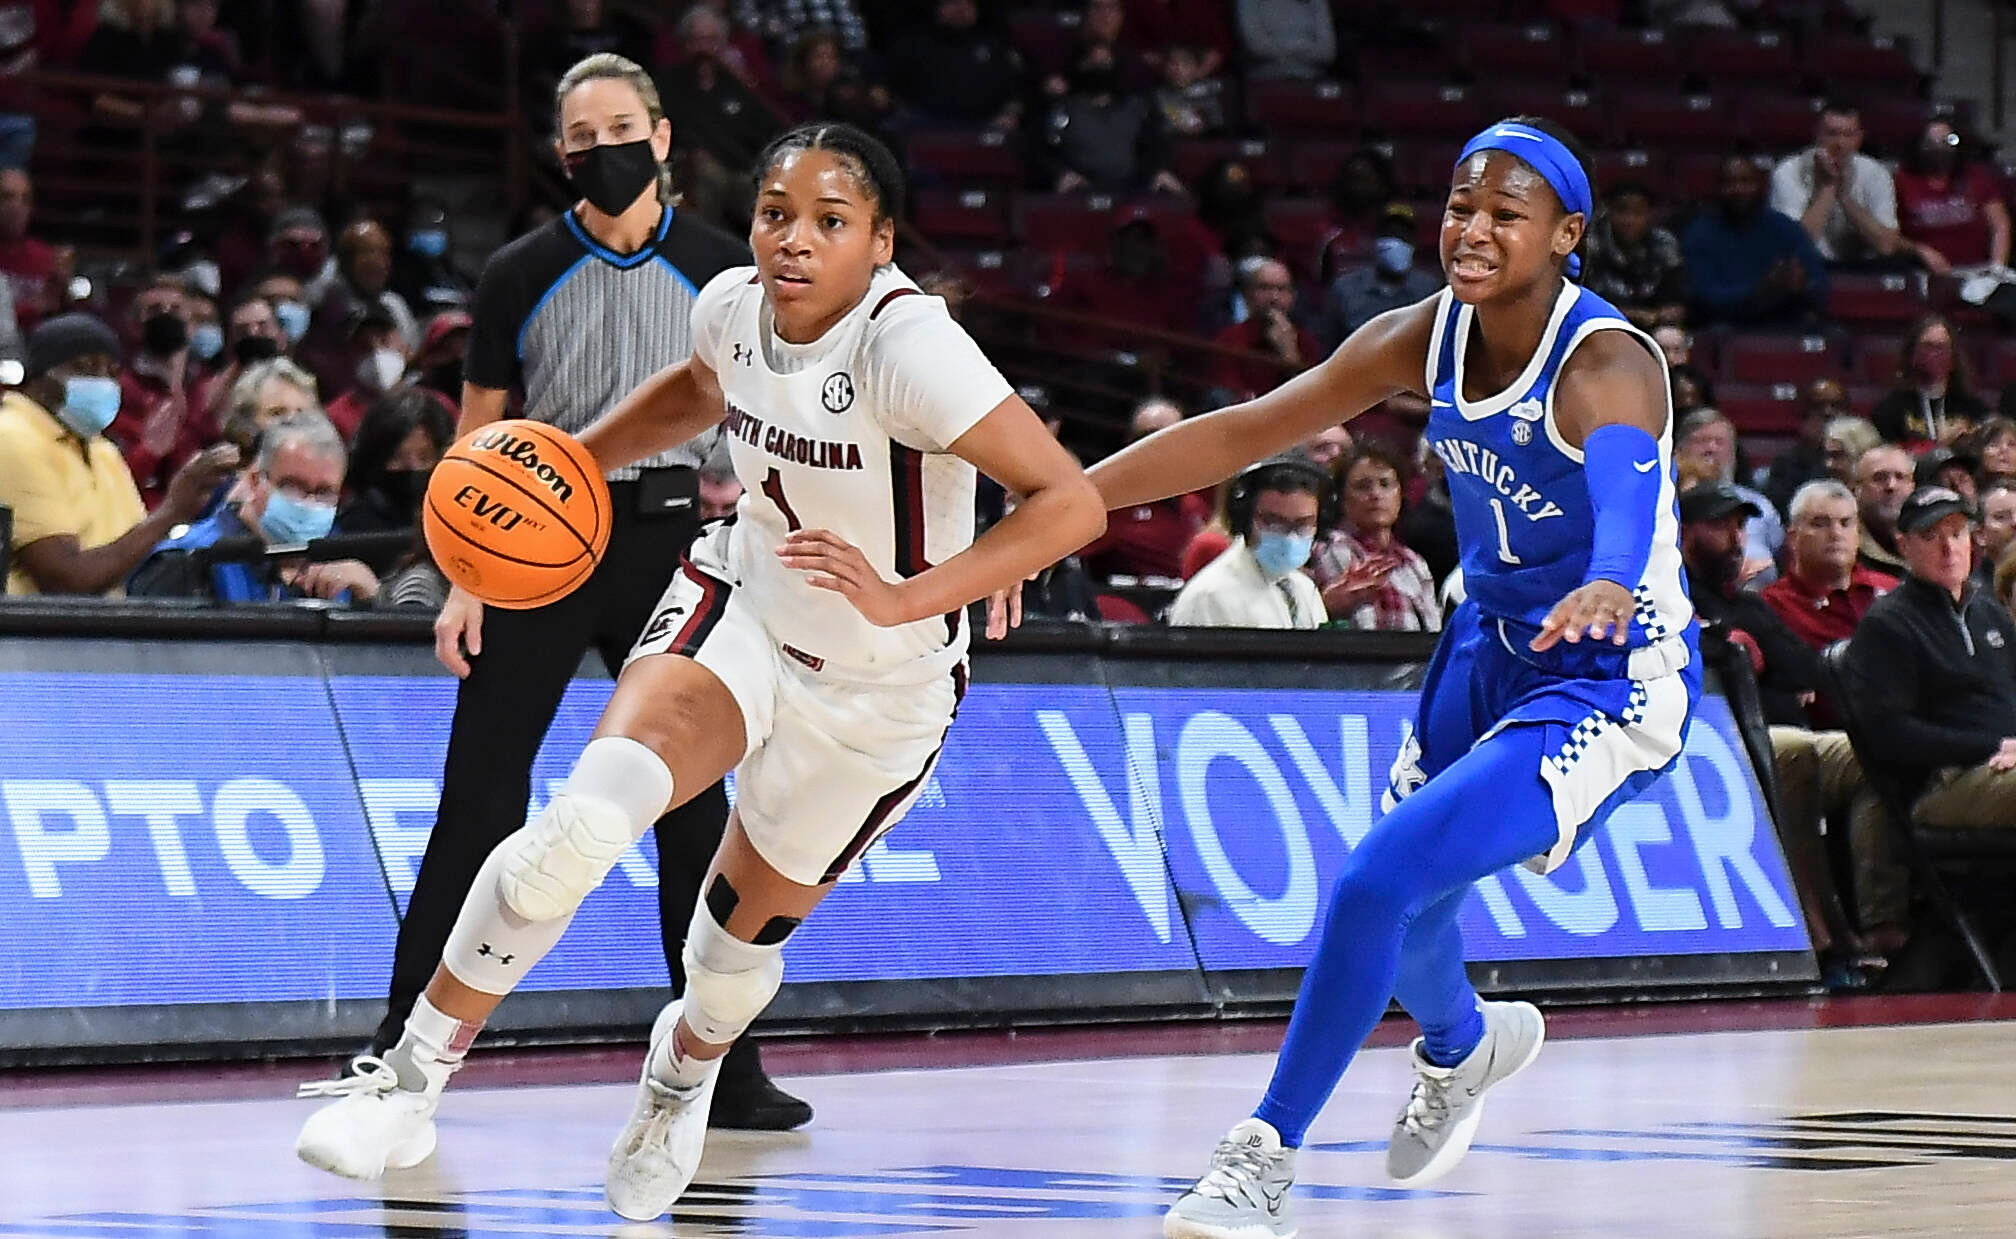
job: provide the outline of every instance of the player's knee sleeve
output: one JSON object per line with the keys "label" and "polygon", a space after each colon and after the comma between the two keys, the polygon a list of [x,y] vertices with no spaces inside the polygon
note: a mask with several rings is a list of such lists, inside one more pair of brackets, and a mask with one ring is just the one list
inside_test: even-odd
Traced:
{"label": "player's knee sleeve", "polygon": [[493,850],[479,871],[443,950],[442,962],[452,976],[470,988],[493,995],[508,994],[562,936],[572,916],[533,920],[518,915],[503,899],[502,891],[506,857],[504,844]]}
{"label": "player's knee sleeve", "polygon": [[699,1038],[716,1045],[736,1041],[767,1006],[780,988],[784,970],[781,941],[763,947],[734,938],[716,921],[704,903],[695,912],[681,956],[687,978],[683,1017]]}
{"label": "player's knee sleeve", "polygon": [[647,746],[623,737],[602,737],[589,743],[564,786],[533,822],[508,838],[502,846],[505,856],[500,889],[507,906],[527,920],[540,921],[568,917],[603,880],[619,858],[664,811],[671,799],[674,781],[663,761]]}

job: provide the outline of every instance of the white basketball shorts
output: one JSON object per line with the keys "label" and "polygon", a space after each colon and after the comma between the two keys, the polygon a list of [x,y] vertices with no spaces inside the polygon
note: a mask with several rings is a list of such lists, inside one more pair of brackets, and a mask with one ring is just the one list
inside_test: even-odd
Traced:
{"label": "white basketball shorts", "polygon": [[964,663],[930,681],[897,685],[851,680],[831,672],[818,655],[777,642],[725,568],[697,544],[697,557],[684,560],[628,659],[668,653],[690,657],[722,680],[740,707],[748,745],[735,773],[736,809],[745,832],[758,853],[784,877],[807,886],[831,882],[908,812],[928,783],[967,681]]}

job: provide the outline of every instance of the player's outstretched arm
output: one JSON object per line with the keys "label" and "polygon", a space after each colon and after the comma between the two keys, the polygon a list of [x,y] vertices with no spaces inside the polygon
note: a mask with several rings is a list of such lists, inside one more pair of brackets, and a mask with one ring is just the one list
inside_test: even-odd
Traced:
{"label": "player's outstretched arm", "polygon": [[697,357],[666,367],[632,391],[582,432],[579,439],[605,473],[681,445],[721,421],[725,413],[724,400],[715,372]]}
{"label": "player's outstretched arm", "polygon": [[1554,397],[1556,424],[1566,443],[1584,452],[1584,475],[1594,509],[1595,533],[1586,580],[1553,608],[1530,644],[1536,650],[1587,639],[1625,643],[1637,602],[1631,590],[1641,581],[1651,550],[1665,478],[1658,445],[1668,416],[1667,380],[1659,364],[1637,338],[1618,330],[1596,333],[1574,352],[1557,382]]}
{"label": "player's outstretched arm", "polygon": [[892,626],[960,610],[975,601],[1018,586],[1021,581],[1097,538],[1105,528],[1105,507],[1075,458],[1055,439],[1020,395],[1009,395],[948,448],[1021,498],[1014,510],[961,553],[913,577],[892,584],[883,580],[858,549],[824,529],[793,532],[777,553],[787,566],[807,572],[812,584],[842,593],[874,624]]}
{"label": "player's outstretched arm", "polygon": [[1436,312],[1433,298],[1378,316],[1347,338],[1329,358],[1266,395],[1179,423],[1154,434],[1095,465],[1089,473],[1109,510],[1126,508],[1215,485],[1247,465],[1280,452],[1323,429],[1347,421],[1393,395],[1406,391],[1424,395],[1427,350]]}

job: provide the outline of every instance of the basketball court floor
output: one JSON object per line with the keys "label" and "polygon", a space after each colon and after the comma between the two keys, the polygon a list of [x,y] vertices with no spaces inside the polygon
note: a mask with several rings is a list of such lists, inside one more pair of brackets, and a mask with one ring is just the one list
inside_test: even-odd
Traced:
{"label": "basketball court floor", "polygon": [[[628,1108],[636,1049],[480,1055],[443,1105],[440,1152],[429,1162],[372,1186],[326,1177],[295,1162],[290,1141],[312,1104],[287,1098],[293,1083],[323,1063],[0,1075],[0,1237],[280,1239],[728,1235],[852,1239],[932,1234],[950,1239],[1150,1239],[1169,1200],[1199,1171],[1214,1140],[1250,1107],[1266,1081],[1279,1023],[784,1042],[769,1049],[770,1068],[818,1108],[814,1126],[793,1135],[715,1134],[698,1180],[675,1220],[627,1225],[604,1210],[599,1183],[607,1146]],[[1713,1239],[2016,1234],[2016,1003],[1973,996],[1550,1011],[1554,1039],[1534,1067],[1493,1094],[1473,1153],[1454,1173],[1425,1191],[1391,1188],[1381,1174],[1385,1131],[1408,1089],[1404,1023],[1388,1020],[1310,1135],[1295,1194],[1303,1234],[1311,1237]]]}

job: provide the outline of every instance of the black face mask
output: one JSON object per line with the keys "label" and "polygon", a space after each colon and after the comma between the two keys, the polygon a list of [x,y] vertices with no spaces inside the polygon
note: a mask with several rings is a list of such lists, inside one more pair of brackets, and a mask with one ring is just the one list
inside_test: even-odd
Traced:
{"label": "black face mask", "polygon": [[163,312],[149,316],[142,324],[142,342],[145,352],[158,357],[171,357],[188,346],[188,326],[179,316]]}
{"label": "black face mask", "polygon": [[267,336],[246,336],[237,341],[232,350],[234,358],[242,368],[277,356],[279,352],[279,344]]}
{"label": "black face mask", "polygon": [[629,143],[603,144],[568,154],[566,161],[571,184],[592,207],[608,216],[617,216],[632,205],[645,190],[656,182],[661,166],[651,150],[649,139]]}
{"label": "black face mask", "polygon": [[381,475],[379,490],[395,510],[404,513],[417,513],[424,499],[431,470],[390,470]]}

